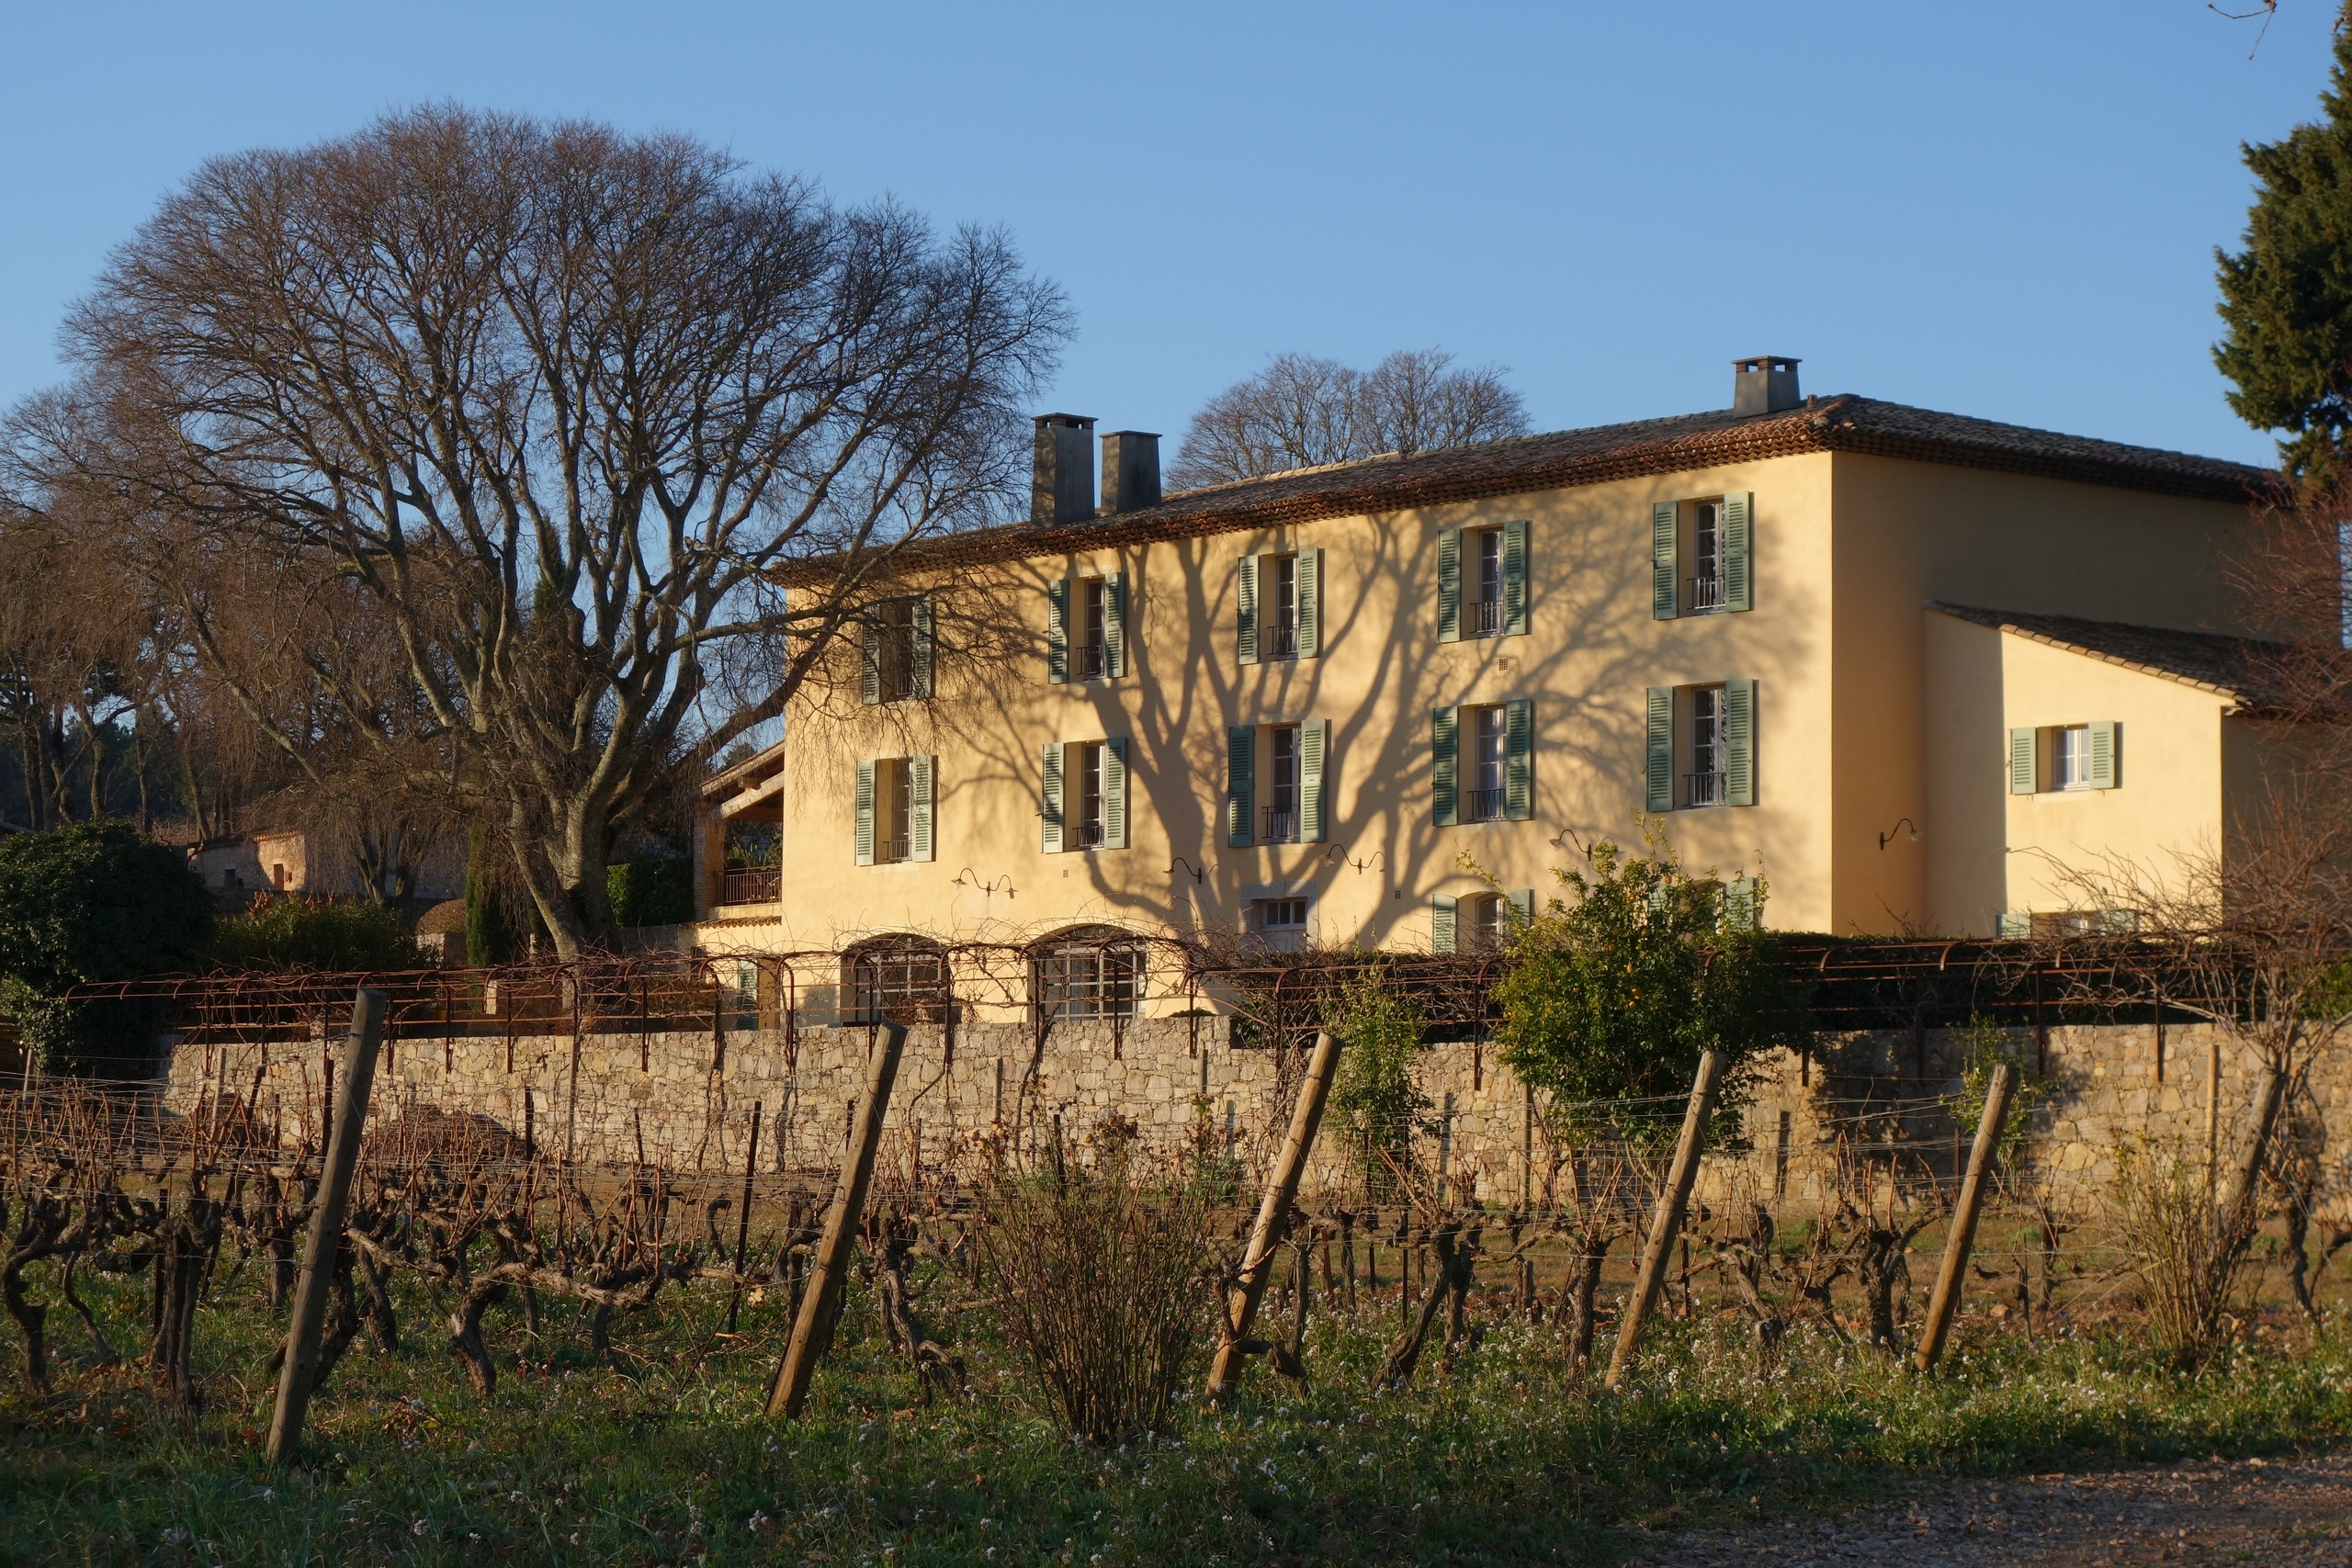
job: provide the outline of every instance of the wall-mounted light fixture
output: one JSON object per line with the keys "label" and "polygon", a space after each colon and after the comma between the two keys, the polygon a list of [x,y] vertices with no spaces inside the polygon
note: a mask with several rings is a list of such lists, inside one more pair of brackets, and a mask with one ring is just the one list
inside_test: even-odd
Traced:
{"label": "wall-mounted light fixture", "polygon": [[1191,874],[1197,885],[1204,883],[1204,871],[1182,854],[1174,856],[1167,874],[1170,875],[1176,874],[1179,865],[1182,866]]}
{"label": "wall-mounted light fixture", "polygon": [[961,871],[951,886],[971,886],[987,896],[992,896],[1001,891],[1010,899],[1016,896],[1008,873],[986,883],[978,877],[977,873],[967,866]]}
{"label": "wall-mounted light fixture", "polygon": [[1907,831],[1905,835],[1907,841],[1917,842],[1919,835],[1917,827],[1906,815],[1900,818],[1893,828],[1878,835],[1878,844],[1882,852],[1894,840],[1898,832]]}

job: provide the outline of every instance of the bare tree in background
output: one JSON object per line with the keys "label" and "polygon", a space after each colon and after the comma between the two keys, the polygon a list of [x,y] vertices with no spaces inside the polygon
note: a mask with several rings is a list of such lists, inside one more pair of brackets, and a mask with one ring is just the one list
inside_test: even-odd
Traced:
{"label": "bare tree in background", "polygon": [[1393,353],[1366,373],[1332,360],[1295,354],[1280,355],[1260,374],[1221,391],[1193,417],[1169,477],[1171,488],[1193,488],[1390,453],[1408,455],[1523,434],[1529,429],[1524,403],[1496,366],[1456,370],[1451,354],[1434,348]]}
{"label": "bare tree in background", "polygon": [[[895,206],[841,210],[797,180],[748,173],[723,153],[685,139],[435,108],[393,115],[344,141],[209,162],[123,248],[67,329],[80,382],[19,414],[11,445],[37,485],[93,484],[119,497],[130,548],[179,581],[191,642],[241,687],[254,720],[304,750],[224,622],[192,558],[284,564],[306,594],[331,580],[397,652],[405,690],[350,732],[413,778],[457,780],[500,826],[560,953],[575,953],[606,935],[605,856],[688,746],[712,753],[781,711],[871,593],[876,571],[907,542],[982,517],[1017,494],[1031,444],[1021,405],[1055,364],[1069,321],[1060,292],[1024,269],[1003,236],[967,229],[944,237]],[[773,682],[760,701],[715,716],[704,703],[713,660],[746,641],[766,645]],[[781,571],[808,562],[789,596],[775,586]]]}

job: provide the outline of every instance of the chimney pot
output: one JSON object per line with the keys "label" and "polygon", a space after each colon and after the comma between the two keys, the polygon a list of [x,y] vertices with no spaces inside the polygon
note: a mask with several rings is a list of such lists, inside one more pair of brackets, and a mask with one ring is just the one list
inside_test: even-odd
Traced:
{"label": "chimney pot", "polygon": [[1102,514],[1112,515],[1155,505],[1161,500],[1158,434],[1135,431],[1116,431],[1102,435]]}
{"label": "chimney pot", "polygon": [[1798,390],[1797,357],[1779,355],[1758,355],[1736,359],[1734,414],[1750,416],[1781,412],[1798,406],[1803,400]]}
{"label": "chimney pot", "polygon": [[1033,477],[1032,523],[1052,525],[1090,519],[1094,513],[1093,417],[1063,413],[1035,415]]}

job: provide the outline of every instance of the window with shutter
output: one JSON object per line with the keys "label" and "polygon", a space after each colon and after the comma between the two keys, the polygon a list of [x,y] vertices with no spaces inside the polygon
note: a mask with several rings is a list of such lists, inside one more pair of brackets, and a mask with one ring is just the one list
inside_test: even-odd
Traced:
{"label": "window with shutter", "polygon": [[1675,808],[1674,694],[1671,688],[1647,688],[1646,694],[1645,810],[1660,814]]}
{"label": "window with shutter", "polygon": [[1757,682],[1751,679],[1728,680],[1723,686],[1724,803],[1734,807],[1750,807],[1756,803]]}
{"label": "window with shutter", "polygon": [[1318,657],[1320,614],[1323,596],[1323,551],[1316,547],[1299,549],[1295,561],[1296,657],[1303,660]]}
{"label": "window with shutter", "polygon": [[860,865],[871,865],[875,863],[876,764],[874,760],[860,760],[856,765],[854,845],[855,863]]}
{"label": "window with shutter", "polygon": [[1453,954],[1456,952],[1457,899],[1452,896],[1438,894],[1432,897],[1430,952],[1434,954]]}
{"label": "window with shutter", "polygon": [[1504,704],[1506,739],[1504,816],[1510,820],[1526,820],[1532,818],[1532,699],[1516,699]]}
{"label": "window with shutter", "polygon": [[1656,619],[1676,618],[1678,612],[1678,547],[1679,502],[1660,502],[1653,505],[1653,615]]}
{"label": "window with shutter", "polygon": [[911,601],[911,694],[920,700],[933,697],[935,640],[934,608],[928,596]]}
{"label": "window with shutter", "polygon": [[1753,876],[1742,875],[1733,879],[1724,891],[1722,924],[1724,930],[1732,931],[1752,931],[1758,928],[1758,883]]}
{"label": "window with shutter", "polygon": [[1102,581],[1103,675],[1112,680],[1125,675],[1125,597],[1123,573],[1108,573]]}
{"label": "window with shutter", "polygon": [[1066,683],[1068,679],[1069,580],[1062,580],[1047,584],[1047,677],[1049,683]]}
{"label": "window with shutter", "polygon": [[1254,789],[1253,780],[1256,731],[1254,727],[1228,727],[1227,740],[1227,830],[1228,846],[1248,848],[1253,841]]}
{"label": "window with shutter", "polygon": [[1526,635],[1529,629],[1529,524],[1523,520],[1506,523],[1502,529],[1502,633],[1507,636]]}
{"label": "window with shutter", "polygon": [[1723,608],[1728,612],[1745,612],[1753,608],[1752,578],[1753,492],[1732,492],[1723,498],[1721,516],[1722,536],[1718,551],[1722,586]]}
{"label": "window with shutter", "polygon": [[1044,744],[1042,760],[1041,849],[1046,853],[1061,853],[1065,846],[1064,823],[1064,749],[1062,743],[1055,741]]}
{"label": "window with shutter", "polygon": [[1326,763],[1329,722],[1326,719],[1307,719],[1299,726],[1299,840],[1309,843],[1325,840]]}
{"label": "window with shutter", "polygon": [[906,859],[916,862],[930,862],[934,859],[933,840],[933,811],[935,757],[929,755],[920,755],[905,760],[909,776],[908,846]]}
{"label": "window with shutter", "polygon": [[2118,784],[2120,755],[2120,726],[2112,721],[2099,721],[2086,726],[2088,756],[2086,787],[2098,790],[2114,789]]}
{"label": "window with shutter", "polygon": [[2029,938],[2031,934],[2032,919],[2030,914],[2021,912],[2003,912],[1997,918],[1997,935],[2004,940],[2016,940]]}
{"label": "window with shutter", "polygon": [[2032,795],[2038,790],[2037,768],[2039,749],[2037,730],[2030,728],[2013,728],[2009,732],[2008,773],[2010,793],[2014,795]]}
{"label": "window with shutter", "polygon": [[1239,663],[1245,665],[1257,664],[1260,659],[1258,626],[1258,558],[1253,556],[1243,556],[1237,565],[1237,657]]}
{"label": "window with shutter", "polygon": [[882,701],[881,670],[882,653],[882,635],[876,612],[869,611],[861,615],[859,625],[861,660],[861,703],[866,705],[876,705]]}
{"label": "window with shutter", "polygon": [[1455,642],[1462,637],[1462,531],[1457,528],[1440,531],[1437,539],[1438,565],[1437,604],[1439,642]]}
{"label": "window with shutter", "polygon": [[1102,741],[1102,840],[1104,849],[1124,849],[1128,847],[1128,798],[1125,738],[1113,737]]}
{"label": "window with shutter", "polygon": [[1432,733],[1433,825],[1448,828],[1456,825],[1458,810],[1457,762],[1459,713],[1456,708],[1445,707],[1431,710]]}
{"label": "window with shutter", "polygon": [[1523,933],[1532,923],[1534,917],[1535,897],[1532,888],[1510,892],[1504,896],[1510,910],[1510,935],[1515,937]]}

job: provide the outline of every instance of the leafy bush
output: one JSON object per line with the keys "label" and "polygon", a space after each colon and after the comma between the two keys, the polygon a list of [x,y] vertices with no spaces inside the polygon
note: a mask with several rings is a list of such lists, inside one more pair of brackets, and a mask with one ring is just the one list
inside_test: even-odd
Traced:
{"label": "leafy bush", "polygon": [[2224,1338],[2226,1320],[2254,1239],[2256,1212],[2252,1204],[2216,1202],[2205,1161],[2177,1147],[2144,1142],[2118,1149],[2116,1175],[2105,1196],[2118,1240],[2141,1284],[2149,1342],[2175,1370],[2191,1371],[2210,1359]]}
{"label": "leafy bush", "polygon": [[280,897],[217,925],[212,944],[214,958],[230,967],[244,969],[299,968],[330,972],[407,970],[430,966],[393,910],[375,904]]}
{"label": "leafy bush", "polygon": [[1030,1176],[1001,1170],[984,1198],[989,1222],[975,1232],[988,1273],[1002,1291],[1001,1330],[1026,1357],[1065,1431],[1102,1445],[1168,1426],[1174,1398],[1204,1352],[1211,1303],[1201,1279],[1210,1237],[1212,1209],[1198,1186],[1149,1179],[1116,1153],[1091,1170],[1059,1159],[1055,1169]]}
{"label": "leafy bush", "polygon": [[1604,840],[1591,846],[1589,873],[1566,868],[1555,873],[1571,897],[1553,900],[1519,937],[1496,994],[1503,1014],[1499,1055],[1521,1079],[1566,1102],[1630,1100],[1611,1114],[1636,1133],[1670,1130],[1702,1052],[1713,1049],[1726,1058],[1726,1103],[1736,1104],[1743,1068],[1770,1047],[1800,1048],[1811,1037],[1805,989],[1787,974],[1777,937],[1760,928],[1766,890],[1759,878],[1729,911],[1721,884],[1687,875],[1660,836],[1653,834],[1638,857]]}
{"label": "leafy bush", "polygon": [[153,1009],[144,1003],[64,1000],[63,993],[79,984],[119,981],[192,966],[212,923],[210,900],[181,852],[152,840],[121,822],[73,824],[46,832],[0,838],[0,1005],[45,1071],[139,1077],[153,1066]]}
{"label": "leafy bush", "polygon": [[653,855],[609,866],[606,874],[608,897],[615,925],[624,928],[653,927],[686,923],[694,919],[692,862],[675,855]]}
{"label": "leafy bush", "polygon": [[1329,999],[1323,1027],[1345,1044],[1329,1103],[1336,1129],[1344,1134],[1351,1160],[1378,1190],[1390,1162],[1402,1168],[1411,1158],[1413,1139],[1431,1104],[1415,1079],[1415,1065],[1423,1048],[1424,1017],[1417,1000],[1396,987],[1385,968],[1374,968],[1350,982]]}
{"label": "leafy bush", "polygon": [[[1962,1138],[1973,1139],[1985,1109],[1995,1068],[2009,1061],[2006,1033],[1998,1025],[1973,1014],[1959,1037],[1962,1060],[1962,1085],[1951,1111]],[[2013,1151],[2028,1128],[2033,1105],[2042,1089],[2018,1072],[1994,1154],[1996,1166]]]}

